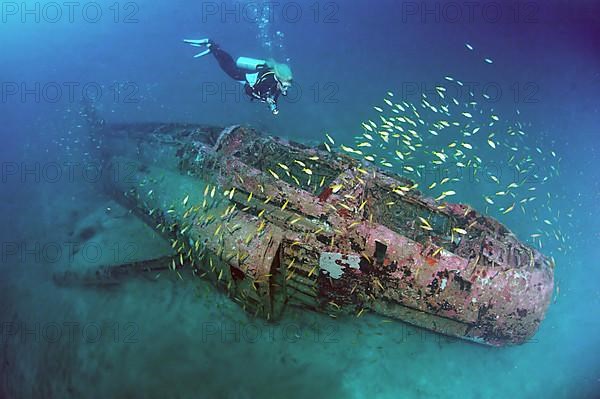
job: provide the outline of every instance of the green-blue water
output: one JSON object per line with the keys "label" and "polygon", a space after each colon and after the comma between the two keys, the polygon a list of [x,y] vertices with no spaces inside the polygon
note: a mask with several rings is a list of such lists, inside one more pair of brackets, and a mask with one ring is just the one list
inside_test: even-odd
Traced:
{"label": "green-blue water", "polygon": [[[49,2],[2,2],[0,84],[2,259],[0,266],[0,398],[125,397],[198,398],[305,398],[591,398],[600,397],[600,291],[598,287],[600,174],[599,170],[600,8],[592,2],[496,2],[470,3],[382,1],[284,2],[267,2],[85,2],[70,6]],[[466,84],[452,94],[462,104],[473,101],[506,124],[520,123],[526,133],[514,153],[534,158],[538,199],[505,215],[496,203],[487,209],[525,241],[538,232],[543,240],[541,251],[555,258],[556,297],[532,342],[511,348],[490,348],[440,336],[399,323],[385,323],[374,315],[336,319],[295,309],[278,325],[249,318],[238,305],[204,281],[168,277],[132,280],[117,289],[64,289],[53,284],[52,273],[67,268],[78,270],[157,255],[169,247],[123,207],[101,194],[83,142],[88,137],[80,114],[82,97],[93,98],[99,114],[109,122],[195,122],[219,125],[248,124],[264,132],[312,144],[322,143],[327,132],[338,144],[355,145],[368,119],[381,123],[376,109],[391,90],[394,103],[420,103],[421,94],[447,82],[448,75]],[[296,84],[274,117],[265,105],[247,100],[238,83],[228,79],[211,57],[193,59],[194,49],[182,44],[181,39],[211,37],[234,56],[273,58],[290,63]],[[456,199],[484,210],[483,196],[498,191],[492,182],[483,180],[458,183]],[[483,139],[479,152],[486,167],[502,166],[510,149],[491,150]],[[255,17],[257,4],[266,20]]]}

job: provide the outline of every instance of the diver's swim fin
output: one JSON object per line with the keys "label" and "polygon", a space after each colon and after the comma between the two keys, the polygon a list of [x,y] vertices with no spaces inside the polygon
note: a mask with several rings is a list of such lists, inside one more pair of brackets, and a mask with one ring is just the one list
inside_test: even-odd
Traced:
{"label": "diver's swim fin", "polygon": [[206,49],[206,50],[202,52],[195,55],[194,54],[194,58],[198,58],[206,55],[210,53],[211,50],[210,49]]}
{"label": "diver's swim fin", "polygon": [[203,45],[208,45],[209,43],[209,39],[207,38],[203,39],[184,39],[183,41],[193,46],[199,47]]}
{"label": "diver's swim fin", "polygon": [[206,39],[184,39],[183,42],[188,44],[194,47],[206,47],[206,50],[203,51],[195,55],[194,54],[194,58],[198,58],[206,55],[210,53],[210,48],[212,44],[208,38],[204,38]]}

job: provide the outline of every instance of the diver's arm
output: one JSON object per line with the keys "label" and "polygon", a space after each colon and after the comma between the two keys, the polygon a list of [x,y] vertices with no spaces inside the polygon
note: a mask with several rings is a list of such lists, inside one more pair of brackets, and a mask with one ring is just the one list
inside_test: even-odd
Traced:
{"label": "diver's arm", "polygon": [[277,105],[278,100],[281,93],[277,85],[270,87],[267,93],[267,103],[268,103],[272,113],[276,116],[279,112]]}
{"label": "diver's arm", "polygon": [[266,101],[269,106],[270,109],[273,114],[273,115],[277,115],[279,112],[278,108],[277,107],[276,99],[273,97],[268,97]]}
{"label": "diver's arm", "polygon": [[258,92],[254,90],[253,95],[261,101],[266,103],[269,107],[270,111],[276,116],[279,112],[277,102],[280,93],[279,90],[270,88],[266,91],[260,92],[260,87],[256,87]]}

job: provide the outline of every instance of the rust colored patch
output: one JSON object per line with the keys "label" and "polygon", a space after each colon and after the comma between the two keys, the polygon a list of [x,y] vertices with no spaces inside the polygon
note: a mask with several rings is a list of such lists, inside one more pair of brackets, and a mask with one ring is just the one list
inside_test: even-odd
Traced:
{"label": "rust colored patch", "polygon": [[243,280],[245,277],[245,273],[237,268],[233,266],[230,265],[230,272],[234,281]]}
{"label": "rust colored patch", "polygon": [[430,257],[426,257],[426,263],[427,261],[428,265],[433,266],[437,264],[437,260],[434,258]]}
{"label": "rust colored patch", "polygon": [[323,202],[327,200],[332,193],[333,191],[331,187],[326,187],[318,197],[320,202]]}
{"label": "rust colored patch", "polygon": [[340,216],[345,217],[349,217],[350,214],[349,213],[345,208],[339,208],[337,212]]}

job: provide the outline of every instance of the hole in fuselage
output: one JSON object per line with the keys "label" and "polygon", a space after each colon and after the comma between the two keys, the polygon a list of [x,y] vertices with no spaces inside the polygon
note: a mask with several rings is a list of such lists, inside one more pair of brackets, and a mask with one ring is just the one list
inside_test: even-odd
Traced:
{"label": "hole in fuselage", "polygon": [[384,244],[378,241],[375,241],[375,246],[376,244],[375,251],[375,256],[376,262],[381,264],[384,261],[387,249],[387,245]]}

